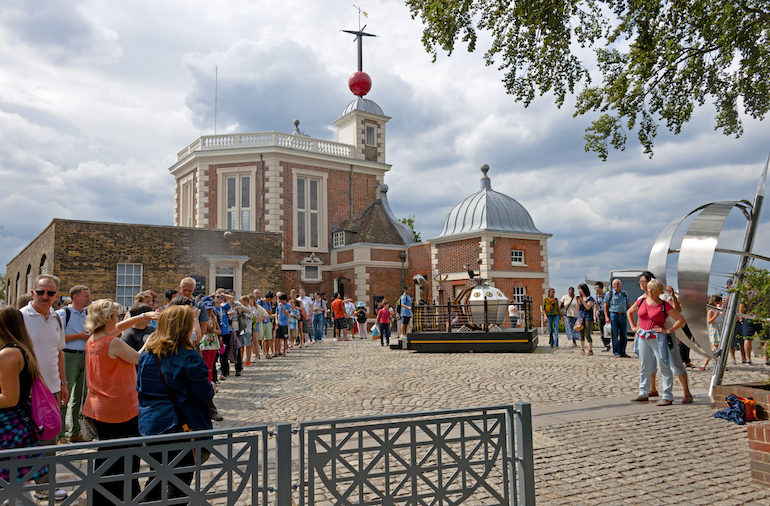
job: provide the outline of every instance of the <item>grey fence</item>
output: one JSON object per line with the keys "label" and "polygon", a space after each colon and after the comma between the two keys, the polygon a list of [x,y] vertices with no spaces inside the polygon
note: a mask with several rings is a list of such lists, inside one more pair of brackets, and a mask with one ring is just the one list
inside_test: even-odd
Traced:
{"label": "grey fence", "polygon": [[[265,426],[196,432],[194,441],[189,440],[191,433],[87,443],[56,447],[57,454],[34,459],[30,476],[44,466],[59,466],[48,484],[0,481],[0,505],[4,499],[30,505],[36,504],[23,496],[45,488],[50,494],[47,504],[143,504],[237,504],[292,506],[296,492],[301,506],[327,502],[337,505],[458,505],[467,502],[489,505],[535,505],[535,499],[531,417],[530,404],[522,404],[332,420],[302,422],[296,430],[287,423],[277,423],[273,432]],[[14,477],[16,468],[30,465],[30,449],[0,451],[0,468],[9,468]],[[66,488],[71,494],[64,502],[54,503],[53,491],[57,488]],[[202,448],[212,453],[205,463],[189,458],[191,449],[199,456]],[[162,497],[149,497],[150,484],[160,484]],[[291,459],[294,433],[298,433],[298,460]],[[179,497],[167,496],[167,483],[178,487]],[[136,472],[131,463],[137,458],[145,464]],[[274,473],[274,486],[268,486],[268,468]],[[268,447],[268,437],[275,435],[274,453]],[[94,502],[94,494],[100,494],[107,499]],[[298,484],[294,479],[292,468],[298,470]],[[133,489],[138,479],[143,490]]]}

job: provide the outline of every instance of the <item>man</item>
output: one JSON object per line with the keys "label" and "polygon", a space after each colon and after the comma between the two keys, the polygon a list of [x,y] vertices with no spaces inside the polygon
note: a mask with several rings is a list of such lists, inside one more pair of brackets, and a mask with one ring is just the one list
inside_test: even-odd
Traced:
{"label": "man", "polygon": [[346,297],[344,300],[344,305],[348,328],[350,329],[351,334],[351,338],[355,337],[354,331],[355,325],[355,305],[350,297]]}
{"label": "man", "polygon": [[604,326],[606,325],[607,321],[604,310],[604,299],[606,295],[603,290],[604,286],[602,282],[595,283],[596,301],[594,305],[594,320],[598,324],[603,345],[605,346],[605,352],[609,352],[611,345],[611,336],[605,334]]}
{"label": "man", "polygon": [[[63,322],[57,314],[53,311],[52,306],[58,297],[60,281],[58,277],[45,274],[37,277],[34,283],[34,288],[31,292],[32,301],[20,310],[33,345],[39,369],[43,380],[62,407],[67,405],[68,394],[65,361],[63,352],[66,342]],[[69,495],[64,490],[55,489],[55,499],[59,501],[63,500]],[[38,480],[37,484],[50,483],[50,473],[55,473],[55,469],[49,469],[49,473]],[[36,497],[43,500],[48,499],[48,490],[41,490],[36,492]],[[57,437],[39,443],[42,445],[56,445]]]}
{"label": "man", "polygon": [[69,442],[80,442],[85,441],[80,433],[79,419],[81,406],[87,393],[87,389],[85,377],[85,345],[91,334],[85,330],[85,322],[87,314],[87,308],[91,301],[90,289],[83,285],[75,285],[69,292],[72,303],[56,312],[59,317],[64,322],[65,344],[63,352],[69,402],[62,407],[62,429],[59,436],[60,441],[65,439],[66,418],[68,407],[70,411],[69,436]]}
{"label": "man", "polygon": [[[132,327],[123,332],[121,339],[131,347],[137,351],[141,350],[150,334],[154,333],[155,329],[148,321],[143,319]],[[145,313],[152,312],[152,307],[147,304],[140,303],[133,306],[129,311],[131,316],[137,316]]]}
{"label": "man", "polygon": [[325,301],[321,297],[321,293],[317,292],[314,295],[315,299],[313,303],[312,311],[313,319],[314,341],[317,342],[321,342],[323,337],[324,321],[327,309]]}
{"label": "man", "polygon": [[303,331],[305,335],[305,342],[307,343],[311,342],[311,337],[313,332],[312,328],[313,310],[313,299],[306,295],[306,291],[304,289],[300,289],[298,299],[301,302],[307,318],[303,324]]}
{"label": "man", "polygon": [[193,292],[196,286],[196,282],[194,278],[190,277],[185,277],[180,281],[179,290],[179,294],[191,300],[193,307],[198,308],[200,312],[198,318],[201,330],[201,336],[197,336],[198,341],[206,334],[207,330],[208,314],[203,303],[194,299]]}
{"label": "man", "polygon": [[334,320],[335,332],[338,331],[338,337],[342,339],[344,334],[344,340],[347,340],[347,320],[342,295],[338,293],[334,293],[334,299],[331,305]]}
{"label": "man", "polygon": [[401,331],[400,336],[406,336],[408,326],[412,316],[412,304],[413,304],[411,296],[409,294],[409,287],[405,284],[403,288],[404,289],[403,293],[400,299],[401,307]]}
{"label": "man", "polygon": [[612,347],[614,356],[629,358],[626,353],[627,339],[627,311],[631,306],[626,292],[622,290],[622,283],[619,279],[615,279],[612,283],[613,290],[605,296],[604,307],[605,317],[611,323],[612,331]]}

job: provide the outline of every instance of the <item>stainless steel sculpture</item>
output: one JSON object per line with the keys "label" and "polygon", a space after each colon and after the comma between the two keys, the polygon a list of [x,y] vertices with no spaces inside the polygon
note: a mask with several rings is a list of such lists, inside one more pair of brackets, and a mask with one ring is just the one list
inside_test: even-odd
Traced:
{"label": "stainless steel sculpture", "polygon": [[[731,297],[724,311],[724,326],[718,349],[714,353],[709,343],[706,318],[706,309],[708,294],[708,283],[715,252],[735,254],[740,257],[734,276],[736,284],[740,283],[743,272],[751,258],[770,259],[751,253],[763,202],[770,156],[768,156],[753,202],[743,201],[721,201],[703,205],[675,220],[665,228],[655,241],[648,262],[648,269],[666,285],[667,255],[679,252],[677,279],[682,308],[694,338],[693,343],[684,335],[676,336],[694,351],[716,361],[710,387],[710,394],[714,386],[720,384],[726,363],[728,350],[731,344],[738,306],[738,297]],[[734,207],[740,208],[747,220],[743,246],[741,250],[717,248],[717,242],[727,217]],[[683,221],[694,214],[698,214],[684,236],[680,249],[671,249],[672,238]]]}

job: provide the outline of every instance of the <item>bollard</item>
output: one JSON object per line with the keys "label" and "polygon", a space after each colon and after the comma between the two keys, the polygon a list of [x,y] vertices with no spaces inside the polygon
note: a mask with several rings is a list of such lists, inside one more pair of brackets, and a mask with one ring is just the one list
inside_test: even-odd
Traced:
{"label": "bollard", "polygon": [[292,462],[291,447],[292,432],[291,423],[276,423],[276,445],[275,460],[276,482],[276,506],[292,506],[292,475],[291,468]]}

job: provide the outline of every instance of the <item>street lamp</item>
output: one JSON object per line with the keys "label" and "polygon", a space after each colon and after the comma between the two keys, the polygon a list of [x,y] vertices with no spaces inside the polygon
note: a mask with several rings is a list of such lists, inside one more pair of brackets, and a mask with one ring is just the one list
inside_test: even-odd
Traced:
{"label": "street lamp", "polygon": [[399,288],[400,291],[405,285],[405,278],[404,263],[406,259],[407,256],[405,251],[401,251],[397,254],[401,262],[401,284]]}

